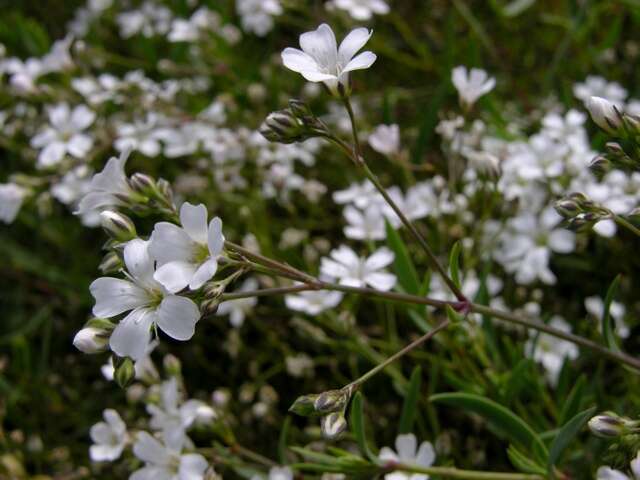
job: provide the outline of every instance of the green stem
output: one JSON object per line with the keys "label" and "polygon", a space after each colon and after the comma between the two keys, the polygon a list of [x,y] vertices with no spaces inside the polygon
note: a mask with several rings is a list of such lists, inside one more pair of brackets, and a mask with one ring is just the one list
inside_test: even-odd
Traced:
{"label": "green stem", "polygon": [[613,218],[616,223],[624,228],[625,228],[635,234],[635,235],[640,236],[640,229],[639,229],[623,217],[618,215],[614,215]]}
{"label": "green stem", "polygon": [[354,141],[354,148],[351,154],[352,160],[362,169],[366,176],[374,185],[378,191],[383,197],[423,249],[427,255],[431,263],[448,287],[455,295],[458,300],[462,302],[468,302],[468,300],[447,273],[441,264],[425,239],[418,231],[410,220],[408,219],[390,196],[375,174],[368,166],[363,157],[359,141],[355,117],[349,98],[343,95],[342,99],[349,116],[352,129],[352,133]]}
{"label": "green stem", "polygon": [[450,325],[450,321],[446,319],[435,327],[430,331],[406,346],[360,377],[349,384],[344,388],[351,390],[356,389],[363,383],[381,371],[395,361],[413,350],[446,328]]}
{"label": "green stem", "polygon": [[420,473],[447,478],[469,480],[544,480],[544,477],[536,474],[512,473],[493,472],[481,471],[463,470],[453,467],[423,467],[415,465],[399,464],[393,464],[393,470],[398,471],[402,471],[414,473]]}

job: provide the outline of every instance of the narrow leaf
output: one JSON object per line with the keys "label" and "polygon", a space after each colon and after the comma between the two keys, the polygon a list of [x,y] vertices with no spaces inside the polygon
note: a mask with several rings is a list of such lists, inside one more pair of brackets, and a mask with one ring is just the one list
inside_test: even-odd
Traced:
{"label": "narrow leaf", "polygon": [[527,473],[543,475],[547,473],[545,468],[534,461],[528,454],[524,454],[513,445],[510,445],[507,451],[507,456],[516,469],[522,472]]}
{"label": "narrow leaf", "polygon": [[395,253],[394,265],[394,269],[402,288],[408,293],[417,294],[420,289],[420,284],[416,270],[407,249],[405,244],[397,231],[393,228],[389,222],[385,218],[386,233],[388,246]]}
{"label": "narrow leaf", "polygon": [[609,288],[606,295],[604,305],[604,309],[601,323],[602,331],[605,343],[611,350],[618,351],[620,350],[615,338],[613,322],[610,312],[611,303],[616,295],[618,290],[620,279],[620,274],[614,279]]}
{"label": "narrow leaf", "polygon": [[552,443],[549,452],[548,469],[550,473],[564,451],[578,434],[587,422],[593,415],[596,411],[596,407],[592,407],[577,414],[562,427]]}
{"label": "narrow leaf", "polygon": [[280,434],[278,444],[278,456],[281,464],[284,465],[288,463],[286,459],[286,455],[288,434],[290,428],[291,422],[291,417],[286,415]]}
{"label": "narrow leaf", "polygon": [[576,415],[580,407],[581,400],[582,400],[586,383],[586,379],[585,375],[581,375],[571,390],[564,404],[560,414],[560,420],[559,424],[563,425]]}
{"label": "narrow leaf", "polygon": [[412,372],[403,405],[402,411],[399,423],[399,433],[403,434],[412,432],[414,422],[417,411],[417,407],[421,384],[421,370],[420,366],[416,366]]}
{"label": "narrow leaf", "polygon": [[361,452],[373,462],[377,462],[377,456],[373,454],[369,448],[366,438],[363,410],[363,402],[361,392],[356,392],[351,404],[351,414],[350,416],[352,431],[356,439]]}
{"label": "narrow leaf", "polygon": [[461,244],[458,240],[454,245],[451,251],[449,261],[449,268],[452,280],[456,286],[460,289],[461,287],[459,272],[459,258],[461,251]]}
{"label": "narrow leaf", "polygon": [[546,447],[538,435],[523,419],[507,408],[485,397],[473,394],[465,393],[445,393],[431,396],[429,401],[436,402],[441,402],[453,406],[481,415],[498,431],[511,440],[519,444],[527,450],[534,449],[534,451],[546,461],[548,454]]}

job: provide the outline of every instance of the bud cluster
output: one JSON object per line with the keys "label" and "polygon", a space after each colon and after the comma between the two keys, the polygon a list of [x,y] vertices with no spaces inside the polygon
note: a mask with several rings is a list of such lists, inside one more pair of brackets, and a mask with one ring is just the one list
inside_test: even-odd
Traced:
{"label": "bud cluster", "polygon": [[305,103],[299,100],[290,99],[288,108],[270,113],[264,121],[259,130],[262,135],[269,141],[279,143],[291,143],[303,141],[309,138],[327,136],[329,135],[329,131],[325,124],[316,117]]}
{"label": "bud cluster", "polygon": [[588,425],[592,433],[598,437],[611,439],[640,433],[640,421],[617,415],[615,412],[608,411],[595,416],[589,420]]}
{"label": "bud cluster", "polygon": [[611,217],[611,212],[603,207],[594,202],[582,193],[575,192],[555,202],[554,207],[557,213],[565,219],[568,228],[575,231],[584,231],[592,228],[594,224],[600,221]]}
{"label": "bud cluster", "polygon": [[328,439],[333,439],[338,437],[347,427],[347,423],[345,415],[346,408],[351,397],[351,393],[349,389],[342,389],[338,390],[332,390],[317,394],[306,395],[298,397],[288,410],[302,416],[321,416],[320,423],[322,435]]}

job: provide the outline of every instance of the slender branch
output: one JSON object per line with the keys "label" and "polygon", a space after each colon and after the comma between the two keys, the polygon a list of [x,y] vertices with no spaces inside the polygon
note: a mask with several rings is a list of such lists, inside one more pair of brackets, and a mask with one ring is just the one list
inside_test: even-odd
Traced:
{"label": "slender branch", "polygon": [[369,180],[373,183],[376,188],[423,249],[427,255],[431,263],[448,287],[455,295],[458,300],[462,302],[468,302],[468,300],[447,273],[445,269],[439,261],[424,237],[423,237],[390,196],[375,174],[368,166],[363,157],[359,141],[355,117],[349,98],[343,95],[342,99],[350,119],[354,141],[354,147],[351,155],[353,160],[363,171]]}
{"label": "slender branch", "polygon": [[248,291],[242,291],[222,294],[219,298],[221,302],[224,301],[239,299],[253,297],[257,297],[293,293],[297,293],[302,291],[317,290],[317,288],[304,284],[299,285],[270,288]]}
{"label": "slender branch", "polygon": [[633,233],[638,236],[640,236],[640,229],[639,229],[630,222],[628,221],[623,217],[619,215],[613,215],[613,218],[616,223],[624,228],[625,228]]}
{"label": "slender branch", "polygon": [[424,467],[415,465],[401,464],[393,464],[389,467],[385,467],[385,471],[391,470],[398,471],[402,471],[414,473],[421,473],[429,475],[434,475],[440,477],[467,480],[544,480],[543,476],[534,474],[493,472],[481,471],[463,470],[453,467]]}
{"label": "slender branch", "polygon": [[381,371],[395,361],[413,350],[446,328],[450,325],[450,321],[446,319],[431,330],[416,340],[407,345],[403,348],[363,375],[349,384],[344,388],[352,390],[358,388],[363,383]]}

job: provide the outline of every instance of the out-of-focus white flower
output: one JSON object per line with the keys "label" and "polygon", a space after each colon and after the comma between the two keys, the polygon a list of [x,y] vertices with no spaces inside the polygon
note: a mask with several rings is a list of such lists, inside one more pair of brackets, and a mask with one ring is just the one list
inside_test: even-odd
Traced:
{"label": "out-of-focus white flower", "polygon": [[251,480],[293,480],[294,476],[293,471],[288,467],[282,467],[274,466],[269,471],[268,476],[255,475],[251,477]]}
{"label": "out-of-focus white flower", "polygon": [[209,465],[206,460],[201,454],[183,454],[182,452],[187,439],[186,435],[180,431],[168,432],[164,434],[162,443],[147,432],[142,431],[138,433],[133,449],[134,455],[145,463],[144,467],[136,471],[130,476],[130,480],[157,480],[161,479],[174,480],[203,480],[205,471]]}
{"label": "out-of-focus white flower", "polygon": [[151,415],[150,426],[154,429],[165,432],[170,432],[174,430],[187,429],[200,418],[215,418],[216,414],[213,409],[200,400],[191,399],[181,403],[180,393],[178,387],[178,383],[175,377],[171,377],[170,379],[162,383],[160,387],[160,404],[147,404],[147,411]]}
{"label": "out-of-focus white flower", "polygon": [[85,106],[80,105],[71,110],[67,103],[61,103],[48,109],[49,124],[31,139],[31,147],[41,149],[38,158],[38,166],[44,168],[56,165],[68,154],[76,158],[82,158],[89,152],[93,145],[93,137],[83,132],[95,121],[95,113]]}
{"label": "out-of-focus white flower", "polygon": [[355,183],[349,186],[349,188],[343,190],[335,191],[332,196],[334,201],[338,204],[347,204],[351,203],[362,210],[382,197],[370,181],[366,180],[361,183],[362,184]]}
{"label": "out-of-focus white flower", "polygon": [[[418,449],[416,436],[412,433],[397,435],[395,443],[396,451],[386,446],[381,449],[379,453],[379,459],[383,462],[389,462],[420,466],[421,467],[429,467],[434,463],[436,456],[435,451],[431,443],[427,441],[422,442]],[[384,475],[385,480],[426,480],[430,477],[425,474],[409,473],[397,471]]]}
{"label": "out-of-focus white flower", "polygon": [[452,81],[458,92],[461,103],[467,108],[473,105],[479,98],[492,90],[495,86],[495,78],[489,76],[485,70],[476,68],[472,68],[468,71],[466,66],[457,66],[452,71]]}
{"label": "out-of-focus white flower", "polygon": [[180,208],[180,217],[181,227],[169,222],[161,222],[156,224],[150,239],[149,251],[151,255],[158,263],[157,268],[154,274],[154,279],[161,283],[169,292],[175,293],[188,286],[192,290],[196,290],[213,277],[217,270],[217,258],[221,254],[224,243],[224,237],[222,233],[222,222],[219,217],[212,218],[207,227],[207,208],[202,204],[195,206],[185,201]]}
{"label": "out-of-focus white flower", "polygon": [[343,230],[347,238],[359,240],[382,240],[386,238],[384,218],[381,209],[378,205],[370,205],[362,211],[350,205],[343,210],[343,214],[348,223]]}
{"label": "out-of-focus white flower", "polygon": [[331,251],[329,257],[321,258],[320,272],[328,277],[338,279],[340,284],[355,287],[362,287],[369,285],[376,289],[386,291],[392,289],[396,282],[396,276],[383,270],[394,261],[394,255],[392,251],[385,247],[380,248],[367,258],[360,257],[350,248],[344,245]]}
{"label": "out-of-focus white flower", "polygon": [[96,301],[92,312],[95,316],[101,318],[110,318],[131,311],[115,328],[110,339],[110,347],[118,355],[136,360],[144,356],[151,340],[151,328],[155,325],[172,338],[179,340],[188,340],[193,336],[196,324],[200,317],[200,313],[196,304],[190,299],[171,294],[158,282],[154,279],[154,261],[148,253],[148,241],[136,239],[128,241],[124,249],[124,260],[128,275],[128,280],[109,277],[98,278],[90,286],[90,291]]}
{"label": "out-of-focus white flower", "polygon": [[[625,312],[626,310],[623,304],[614,300],[611,303],[609,309],[609,313],[614,320],[616,325],[616,333],[622,338],[628,338],[630,334],[630,330],[624,319]],[[600,296],[591,296],[584,299],[586,311],[598,320],[600,320],[604,313],[604,302]],[[600,327],[600,322],[598,324]]]}
{"label": "out-of-focus white flower", "polygon": [[282,14],[283,10],[279,0],[236,0],[236,9],[241,18],[241,23],[244,30],[251,32],[261,37],[264,36],[273,29],[274,23],[273,17]]}
{"label": "out-of-focus white flower", "polygon": [[597,472],[597,480],[640,480],[640,451],[638,451],[637,455],[630,463],[630,469],[633,475],[629,476],[619,470],[615,470],[604,466],[599,468]]}
{"label": "out-of-focus white flower", "polygon": [[618,108],[622,108],[628,93],[622,86],[615,82],[608,82],[604,77],[589,75],[583,83],[576,83],[573,87],[573,92],[576,97],[584,102],[588,101],[590,97],[595,96],[603,98],[615,104]]}
{"label": "out-of-focus white flower", "polygon": [[400,146],[400,132],[398,124],[393,124],[389,125],[378,125],[369,136],[368,141],[371,147],[378,152],[384,155],[391,156],[398,153]]}
{"label": "out-of-focus white flower", "polygon": [[119,152],[132,151],[138,151],[149,157],[155,157],[161,152],[161,145],[158,136],[158,129],[161,119],[156,113],[149,113],[145,118],[136,120],[132,123],[125,123],[117,125],[117,137],[114,142],[114,146]]}
{"label": "out-of-focus white flower", "polygon": [[117,16],[117,22],[119,26],[121,38],[129,38],[139,33],[146,37],[150,37],[160,34],[166,34],[170,28],[173,15],[170,9],[155,2],[149,1],[145,1],[139,9],[128,11],[121,13]]}
{"label": "out-of-focus white flower", "polygon": [[109,159],[102,171],[94,175],[89,184],[88,193],[83,197],[79,203],[77,213],[84,216],[94,212],[99,212],[110,207],[118,206],[123,204],[123,199],[134,194],[134,193],[128,182],[124,169],[129,154],[127,150],[118,157],[113,157]]}
{"label": "out-of-focus white flower", "polygon": [[285,300],[286,306],[291,310],[303,312],[309,315],[317,315],[324,311],[335,307],[342,301],[343,293],[336,291],[310,290],[312,291],[303,291],[294,295],[286,295]]}
{"label": "out-of-focus white flower", "polygon": [[27,192],[25,189],[13,183],[7,183],[5,184],[0,184],[0,221],[9,224],[14,221],[21,207]]}
{"label": "out-of-focus white flower", "polygon": [[[537,337],[528,341],[525,346],[525,351],[529,353],[535,361],[541,363],[545,370],[550,383],[553,385],[557,384],[559,374],[566,359],[572,360],[578,357],[579,353],[578,347],[573,343],[545,333],[539,333]],[[571,326],[559,316],[554,316],[549,323],[550,326],[568,333],[571,333]]]}
{"label": "out-of-focus white flower", "polygon": [[353,19],[359,21],[363,21],[370,20],[374,14],[380,15],[384,15],[390,12],[389,5],[383,0],[333,0],[333,2],[328,3],[327,6],[336,7],[343,10],[346,10]]}
{"label": "out-of-focus white flower", "polygon": [[[257,303],[257,297],[248,297],[244,298],[230,300],[220,303],[216,312],[217,316],[229,315],[229,320],[232,326],[237,328],[241,326],[244,322],[246,315],[251,312]],[[257,280],[253,278],[248,278],[236,292],[242,292],[253,291],[258,288],[258,284]]]}
{"label": "out-of-focus white flower", "polygon": [[91,460],[95,462],[113,461],[119,458],[128,440],[126,425],[116,411],[112,409],[106,409],[103,413],[104,422],[100,422],[92,426],[90,430],[90,435],[94,444],[91,446],[89,452]]}
{"label": "out-of-focus white flower", "polygon": [[592,119],[596,124],[608,132],[613,133],[622,126],[622,119],[619,113],[619,108],[615,106],[615,104],[604,98],[593,96],[586,101],[586,108],[588,109]]}
{"label": "out-of-focus white flower", "polygon": [[367,42],[373,33],[365,28],[358,28],[350,32],[341,43],[338,49],[335,36],[331,28],[326,24],[321,24],[316,30],[304,33],[300,37],[300,45],[302,50],[288,47],[282,53],[282,59],[285,66],[290,69],[301,74],[307,80],[313,82],[323,82],[333,93],[337,94],[338,83],[348,87],[349,72],[356,70],[369,68],[376,61],[376,55],[370,51],[366,51],[354,56]]}
{"label": "out-of-focus white flower", "polygon": [[205,7],[201,7],[193,13],[191,17],[187,20],[183,19],[174,19],[171,25],[171,30],[168,35],[168,40],[172,42],[190,42],[198,40],[203,31],[216,31],[220,26],[221,21],[219,14]]}

